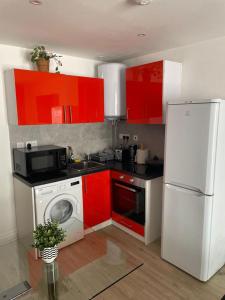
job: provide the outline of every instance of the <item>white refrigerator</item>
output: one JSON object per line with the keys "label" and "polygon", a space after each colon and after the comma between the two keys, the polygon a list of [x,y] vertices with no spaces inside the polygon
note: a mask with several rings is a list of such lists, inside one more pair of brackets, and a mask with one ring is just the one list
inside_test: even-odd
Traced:
{"label": "white refrigerator", "polygon": [[162,239],[162,243],[161,254],[162,258],[202,281],[206,281],[224,265],[225,261],[225,101],[218,99],[213,100],[197,101],[188,101],[184,103],[169,103],[167,107],[165,161],[163,204]]}

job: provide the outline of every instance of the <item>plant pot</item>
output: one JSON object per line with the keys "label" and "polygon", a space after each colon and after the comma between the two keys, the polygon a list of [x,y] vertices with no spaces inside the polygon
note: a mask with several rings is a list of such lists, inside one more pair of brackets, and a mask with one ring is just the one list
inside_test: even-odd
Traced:
{"label": "plant pot", "polygon": [[49,60],[42,58],[41,58],[37,60],[36,63],[38,71],[43,72],[49,72]]}
{"label": "plant pot", "polygon": [[58,254],[58,247],[57,245],[53,247],[44,248],[44,250],[42,251],[40,251],[40,253],[42,260],[46,263],[52,263],[56,258]]}

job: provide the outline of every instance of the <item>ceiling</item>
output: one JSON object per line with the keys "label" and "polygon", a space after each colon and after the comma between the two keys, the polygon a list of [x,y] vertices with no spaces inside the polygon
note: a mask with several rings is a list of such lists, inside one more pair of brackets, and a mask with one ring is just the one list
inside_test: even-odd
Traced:
{"label": "ceiling", "polygon": [[[99,59],[99,56],[105,56],[103,60],[114,61],[171,48],[177,47],[225,35],[225,0],[153,0],[151,4],[146,6],[135,5],[133,0],[42,0],[43,4],[39,6],[29,4],[29,0],[0,0],[0,43],[31,48],[39,44],[46,45],[49,49],[66,54]],[[145,33],[146,37],[138,37],[137,33]]]}

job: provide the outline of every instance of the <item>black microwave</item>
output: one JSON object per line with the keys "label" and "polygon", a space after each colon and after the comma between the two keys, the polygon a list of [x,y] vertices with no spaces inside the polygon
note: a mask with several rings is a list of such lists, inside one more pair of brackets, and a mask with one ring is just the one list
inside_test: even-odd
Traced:
{"label": "black microwave", "polygon": [[67,168],[67,161],[66,148],[61,147],[52,145],[43,146],[33,147],[31,149],[23,148],[19,148],[13,149],[14,164],[14,168],[15,172],[25,177],[30,177],[39,173],[54,172]]}

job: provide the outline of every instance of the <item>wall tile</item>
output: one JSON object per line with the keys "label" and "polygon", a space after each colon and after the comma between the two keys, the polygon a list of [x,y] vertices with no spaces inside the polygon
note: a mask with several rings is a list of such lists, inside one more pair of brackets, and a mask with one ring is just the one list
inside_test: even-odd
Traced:
{"label": "wall tile", "polygon": [[54,125],[32,126],[24,126],[10,125],[9,127],[11,147],[12,148],[16,147],[17,142],[25,142],[31,140],[37,140],[38,145],[43,145],[52,144],[56,145],[65,146],[69,145],[73,147],[74,153],[88,153],[86,154],[97,152],[112,146],[112,135],[111,124],[107,122],[103,123],[80,124],[66,125]]}
{"label": "wall tile", "polygon": [[[153,125],[131,124],[127,124],[126,121],[120,121],[118,125],[117,132],[117,141],[119,146],[122,142],[123,141],[119,139],[119,134],[121,133],[125,134],[127,133],[131,135],[130,141],[129,144],[133,144],[136,143],[140,144],[144,144],[144,147],[149,149],[152,158],[155,154],[156,155],[160,158],[164,158],[164,151],[165,129],[165,125]],[[138,142],[133,141],[132,139],[133,135],[138,135]]]}

